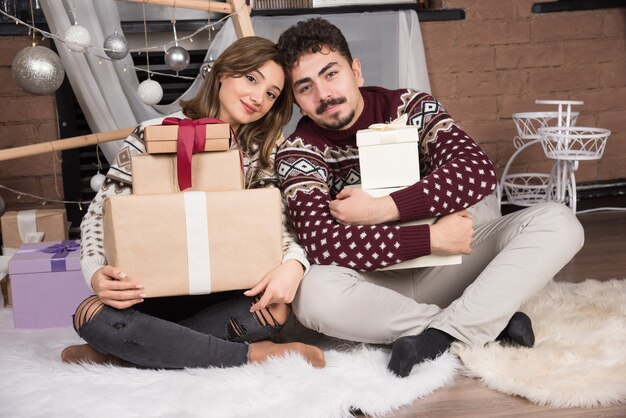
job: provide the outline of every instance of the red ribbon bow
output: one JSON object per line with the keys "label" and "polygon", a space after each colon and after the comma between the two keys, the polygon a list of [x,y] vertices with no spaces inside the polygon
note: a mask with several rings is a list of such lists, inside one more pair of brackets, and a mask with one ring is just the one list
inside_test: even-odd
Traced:
{"label": "red ribbon bow", "polygon": [[179,188],[182,191],[192,186],[192,178],[191,163],[193,154],[204,151],[206,138],[206,125],[224,123],[224,122],[216,118],[184,119],[169,117],[163,120],[162,125],[178,125],[177,148],[177,173]]}

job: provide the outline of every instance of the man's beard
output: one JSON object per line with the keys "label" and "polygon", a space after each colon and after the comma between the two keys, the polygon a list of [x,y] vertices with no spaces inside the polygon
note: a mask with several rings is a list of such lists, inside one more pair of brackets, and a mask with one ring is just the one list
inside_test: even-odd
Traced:
{"label": "man's beard", "polygon": [[[349,114],[342,118],[338,115],[332,115],[331,118],[335,120],[332,123],[318,122],[320,126],[326,129],[335,130],[339,130],[343,128],[352,122],[355,116],[356,112],[354,110]],[[346,102],[345,98],[341,97],[341,98],[330,99],[321,102],[319,106],[316,109],[316,114],[321,115],[329,106],[338,104],[342,104]]]}

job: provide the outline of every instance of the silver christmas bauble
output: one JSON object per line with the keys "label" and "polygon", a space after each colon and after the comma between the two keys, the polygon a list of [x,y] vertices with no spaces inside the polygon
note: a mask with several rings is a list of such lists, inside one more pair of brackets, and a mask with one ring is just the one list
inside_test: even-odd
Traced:
{"label": "silver christmas bauble", "polygon": [[178,46],[174,46],[169,48],[166,52],[165,57],[165,61],[168,66],[172,69],[176,71],[181,71],[188,67],[190,61],[190,57],[188,51],[182,47]]}
{"label": "silver christmas bauble", "polygon": [[159,83],[151,79],[148,79],[139,84],[138,91],[138,95],[141,100],[145,103],[149,105],[153,105],[158,104],[161,100],[163,96],[163,89]]}
{"label": "silver christmas bauble", "polygon": [[18,86],[29,93],[39,95],[44,95],[51,94],[59,88],[63,81],[65,74],[61,61],[58,55],[50,49],[42,46],[33,46],[22,49],[14,58],[12,64],[12,75]]}
{"label": "silver christmas bauble", "polygon": [[206,79],[211,71],[211,66],[212,68],[213,61],[211,62],[206,62],[201,65],[200,70],[201,77],[204,79]]}
{"label": "silver christmas bauble", "polygon": [[95,192],[99,191],[106,178],[104,174],[98,172],[98,173],[93,176],[90,180],[90,185],[91,189]]}
{"label": "silver christmas bauble", "polygon": [[121,34],[114,30],[114,33],[108,36],[105,40],[103,45],[105,54],[110,58],[116,60],[120,60],[127,56],[129,52],[129,50],[126,38]]}
{"label": "silver christmas bauble", "polygon": [[72,25],[65,33],[63,39],[68,48],[76,52],[85,52],[90,45],[91,47],[91,38],[89,33],[85,27],[78,25]]}

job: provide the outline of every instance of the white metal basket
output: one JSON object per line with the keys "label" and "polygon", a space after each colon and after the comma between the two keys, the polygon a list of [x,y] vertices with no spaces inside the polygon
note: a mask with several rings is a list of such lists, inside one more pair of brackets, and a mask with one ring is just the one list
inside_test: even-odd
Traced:
{"label": "white metal basket", "polygon": [[576,161],[581,160],[593,160],[600,159],[603,154],[607,139],[611,133],[609,129],[585,127],[543,127],[538,129],[542,145],[546,156],[551,159],[568,160]]}
{"label": "white metal basket", "polygon": [[503,180],[503,185],[507,198],[508,203],[524,207],[531,206],[538,203],[546,202],[548,199],[547,191],[550,180],[550,175],[542,173],[523,173],[521,174],[507,175]]}
{"label": "white metal basket", "polygon": [[519,138],[523,140],[539,139],[538,129],[544,127],[553,127],[562,126],[566,127],[571,126],[575,126],[579,112],[561,113],[555,111],[553,112],[526,112],[516,113],[511,116],[517,129]]}

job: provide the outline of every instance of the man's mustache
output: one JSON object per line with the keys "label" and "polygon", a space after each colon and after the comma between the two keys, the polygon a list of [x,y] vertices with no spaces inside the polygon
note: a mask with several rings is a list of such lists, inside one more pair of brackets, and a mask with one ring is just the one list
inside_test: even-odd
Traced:
{"label": "man's mustache", "polygon": [[341,98],[334,98],[322,101],[318,107],[316,109],[316,114],[320,115],[321,114],[330,106],[345,103],[347,98],[343,97],[339,97]]}

